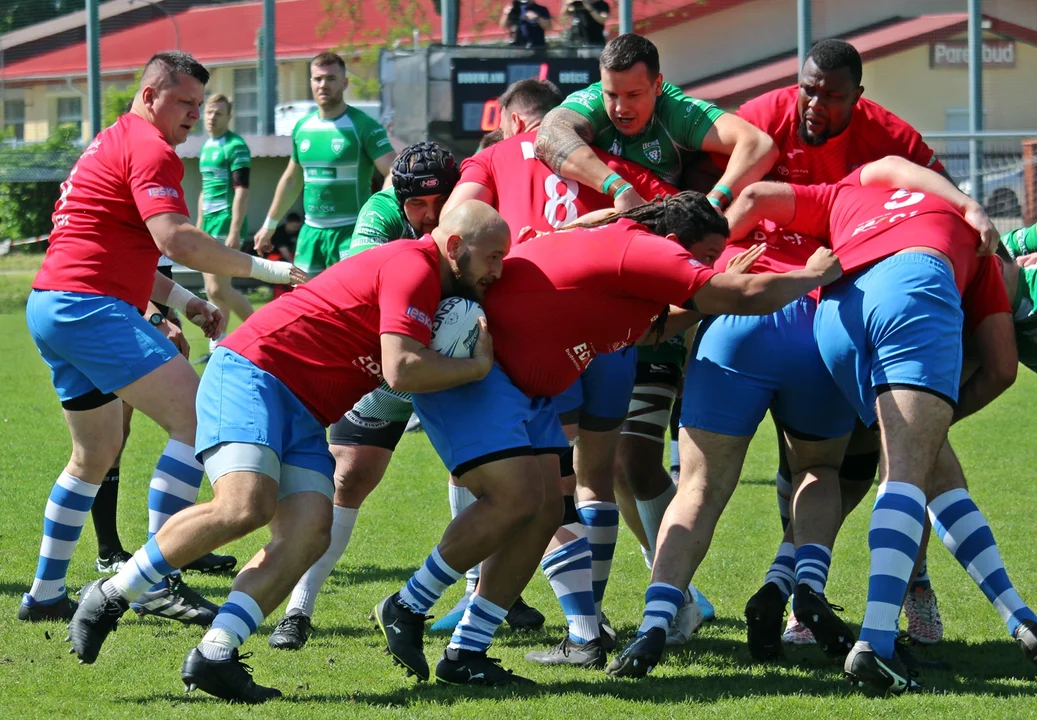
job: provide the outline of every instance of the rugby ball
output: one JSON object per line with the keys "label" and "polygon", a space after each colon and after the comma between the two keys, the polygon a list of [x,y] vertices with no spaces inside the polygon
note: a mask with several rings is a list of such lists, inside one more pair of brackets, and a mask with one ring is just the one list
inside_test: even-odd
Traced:
{"label": "rugby ball", "polygon": [[441,301],[434,316],[430,348],[450,357],[471,358],[480,333],[478,319],[486,317],[479,303],[460,297],[450,297]]}

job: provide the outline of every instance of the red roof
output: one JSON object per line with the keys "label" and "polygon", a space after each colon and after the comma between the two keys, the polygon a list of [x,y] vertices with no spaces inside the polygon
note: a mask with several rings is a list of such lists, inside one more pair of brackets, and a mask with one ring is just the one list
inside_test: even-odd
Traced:
{"label": "red roof", "polygon": [[[967,13],[953,13],[921,16],[844,38],[858,50],[865,62],[901,52],[911,48],[947,38],[967,31]],[[798,82],[798,57],[792,56],[725,75],[717,79],[685,85],[682,90],[694,97],[712,101],[724,107],[736,107],[745,101],[762,93]],[[1037,31],[984,15],[991,24],[992,31],[1030,42],[1037,40]]]}
{"label": "red roof", "polygon": [[[155,51],[176,48],[179,33],[179,48],[191,53],[204,65],[250,61],[257,56],[256,39],[262,20],[262,3],[253,1],[226,5],[192,7],[171,17],[162,17],[133,27],[102,35],[100,50],[102,73],[118,74],[137,71]],[[345,4],[356,16],[338,18],[329,24],[324,0],[279,0],[276,4],[276,56],[280,59],[310,57],[330,48],[378,43],[398,21],[379,13],[372,2]],[[650,32],[743,3],[750,0],[635,0],[635,24],[639,32]],[[86,47],[83,41],[59,49],[7,65],[2,71],[4,81],[76,77],[86,75]],[[472,6],[473,2],[462,2],[459,43],[500,42],[507,34],[496,25],[499,4],[492,2],[493,13]],[[412,18],[424,42],[440,40],[441,19],[434,11],[432,0],[411,0],[414,10]],[[564,0],[541,0],[557,19]],[[619,25],[616,3],[612,1],[613,11],[608,26]],[[556,21],[555,32],[561,28]]]}

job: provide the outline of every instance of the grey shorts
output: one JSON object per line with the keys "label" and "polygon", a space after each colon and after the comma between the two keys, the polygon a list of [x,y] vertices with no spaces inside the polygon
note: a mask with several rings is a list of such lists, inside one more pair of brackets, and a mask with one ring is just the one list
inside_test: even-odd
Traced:
{"label": "grey shorts", "polygon": [[205,470],[213,485],[226,474],[234,472],[249,472],[265,474],[278,482],[279,488],[278,500],[282,500],[290,495],[302,492],[317,492],[332,500],[334,496],[334,485],[333,478],[315,470],[294,465],[282,464],[273,449],[266,445],[234,442],[223,442],[203,452],[202,459]]}

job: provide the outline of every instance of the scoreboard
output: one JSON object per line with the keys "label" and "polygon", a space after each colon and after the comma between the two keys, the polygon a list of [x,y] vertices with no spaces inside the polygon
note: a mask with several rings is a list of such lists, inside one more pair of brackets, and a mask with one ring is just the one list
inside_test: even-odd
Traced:
{"label": "scoreboard", "polygon": [[513,82],[531,78],[552,81],[560,90],[563,97],[600,80],[598,58],[559,57],[489,58],[484,59],[456,57],[452,60],[451,83],[453,111],[452,134],[457,139],[466,138],[475,139],[498,128],[501,112],[497,99]]}

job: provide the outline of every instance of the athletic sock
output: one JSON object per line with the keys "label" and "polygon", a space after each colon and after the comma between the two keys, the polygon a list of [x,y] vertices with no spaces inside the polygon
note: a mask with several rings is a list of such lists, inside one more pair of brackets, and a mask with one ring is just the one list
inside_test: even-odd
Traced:
{"label": "athletic sock", "polygon": [[426,615],[445,590],[460,578],[462,574],[448,566],[443,559],[437,546],[423,564],[412,576],[400,593],[400,602],[414,612]]}
{"label": "athletic sock", "polygon": [[171,515],[196,502],[203,475],[203,467],[195,460],[194,448],[171,438],[159,459],[150,484],[148,499],[149,520],[148,535],[149,540],[158,532]]}
{"label": "athletic sock", "polygon": [[764,578],[764,584],[773,583],[779,588],[783,597],[786,601],[792,593],[796,580],[796,569],[795,548],[792,542],[782,542],[771,565]]}
{"label": "athletic sock", "polygon": [[[455,518],[477,500],[469,489],[449,483],[448,488],[448,496],[451,513],[451,517]],[[465,572],[466,582],[465,594],[470,595],[475,592],[480,575],[480,564]]]}
{"label": "athletic sock", "polygon": [[676,485],[671,485],[667,489],[652,499],[646,500],[636,500],[636,505],[649,545],[649,550],[653,557],[658,543],[657,537],[663,517],[670,503],[675,496],[677,491]]}
{"label": "athletic sock", "polygon": [[542,559],[541,564],[542,569],[558,599],[567,620],[570,638],[574,642],[582,644],[599,637],[599,623],[595,608],[595,600],[592,581],[592,553],[587,537],[580,537],[561,546]]}
{"label": "athletic sock", "polygon": [[619,517],[618,505],[613,502],[589,501],[577,503],[577,512],[585,530],[586,537],[589,543],[592,557],[592,578],[596,615],[600,620],[603,597],[609,576],[618,535]]}
{"label": "athletic sock", "polygon": [[45,510],[43,534],[35,577],[28,594],[31,601],[40,604],[51,604],[58,601],[67,594],[65,582],[68,565],[100,485],[85,482],[63,471],[52,488]]}
{"label": "athletic sock", "polygon": [[102,585],[102,589],[110,598],[117,594],[128,602],[134,602],[145,592],[163,582],[165,577],[176,570],[167,562],[159,548],[157,543],[153,537],[134,554],[131,560],[125,563],[122,569],[108,581]]}
{"label": "athletic sock", "polygon": [[244,592],[232,591],[227,600],[219,609],[218,613],[211,627],[205,635],[198,648],[202,655],[213,662],[231,659],[234,650],[242,645],[249,636],[255,632],[264,618],[264,614],[254,599]]}
{"label": "athletic sock", "polygon": [[285,615],[290,614],[295,610],[309,617],[313,615],[317,595],[348,546],[358,514],[358,508],[334,506],[330,545],[326,551],[303,575],[295,586],[286,608]]}
{"label": "athletic sock", "polygon": [[931,583],[928,571],[927,562],[923,562],[917,573],[913,576],[909,592],[914,592],[920,590],[931,590]]}
{"label": "athletic sock", "polygon": [[925,496],[921,489],[908,483],[887,481],[880,486],[871,517],[869,532],[870,564],[868,598],[859,640],[869,642],[879,657],[888,658],[893,656],[897,621],[918,552],[925,515]]}
{"label": "athletic sock", "polygon": [[825,589],[831,562],[831,550],[823,545],[812,543],[807,543],[795,549],[795,584],[805,584],[817,593],[823,594]]}
{"label": "athletic sock", "polygon": [[1024,619],[1037,622],[1037,617],[1022,599],[1009,579],[992,532],[985,518],[965,488],[945,492],[929,504],[929,515],[934,531],[983,592],[1001,616],[1010,635],[1014,636],[1016,630]]}
{"label": "athletic sock", "polygon": [[463,616],[453,632],[448,648],[458,650],[462,649],[477,652],[485,652],[488,648],[496,631],[504,621],[509,610],[500,607],[475,593],[471,598]]}
{"label": "athletic sock", "polygon": [[664,583],[651,583],[647,589],[645,597],[645,607],[643,620],[637,632],[637,636],[641,636],[653,628],[667,629],[672,622],[678,611],[685,601],[685,591]]}
{"label": "athletic sock", "polygon": [[108,559],[115,553],[124,551],[119,535],[117,525],[117,511],[120,475],[120,468],[116,466],[111,468],[105,476],[96,494],[91,510],[91,516],[97,540],[98,552],[98,557]]}
{"label": "athletic sock", "polygon": [[783,531],[787,530],[788,525],[791,517],[790,510],[790,506],[793,489],[791,481],[783,475],[780,469],[776,474],[775,478],[776,482],[777,502]]}

